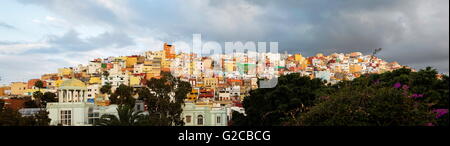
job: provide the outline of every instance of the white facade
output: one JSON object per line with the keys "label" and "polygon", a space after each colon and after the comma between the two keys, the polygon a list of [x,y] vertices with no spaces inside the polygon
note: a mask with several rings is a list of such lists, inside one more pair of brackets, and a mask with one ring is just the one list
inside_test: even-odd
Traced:
{"label": "white facade", "polygon": [[92,109],[95,105],[92,103],[80,102],[76,103],[72,103],[68,102],[70,103],[48,103],[47,106],[47,110],[50,114],[48,115],[51,120],[50,125],[54,125],[73,126],[90,126],[93,124],[89,124],[88,119],[88,115],[89,109]]}
{"label": "white facade", "polygon": [[88,66],[88,68],[87,73],[90,74],[100,73],[101,67],[101,63],[99,62],[90,62]]}
{"label": "white facade", "polygon": [[229,119],[227,115],[227,107],[223,107],[219,105],[200,105],[193,103],[185,103],[185,105],[183,109],[182,117],[185,123],[185,126],[227,126],[228,124]]}
{"label": "white facade", "polygon": [[94,85],[89,85],[87,86],[87,90],[86,95],[87,99],[92,99],[96,98],[97,95],[100,94],[100,85],[98,84],[92,84]]}
{"label": "white facade", "polygon": [[106,85],[108,82],[111,86],[116,87],[117,87],[121,85],[121,84],[128,85],[129,85],[129,76],[125,73],[120,73],[118,74],[112,74],[107,77],[105,76],[102,77],[102,85]]}

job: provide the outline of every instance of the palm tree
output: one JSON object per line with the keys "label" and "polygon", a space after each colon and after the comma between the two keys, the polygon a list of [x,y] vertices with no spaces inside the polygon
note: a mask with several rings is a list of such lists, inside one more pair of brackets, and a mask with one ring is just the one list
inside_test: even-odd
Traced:
{"label": "palm tree", "polygon": [[118,115],[119,116],[107,114],[106,115],[102,115],[98,123],[94,124],[97,126],[137,126],[142,125],[142,123],[146,120],[144,115],[143,115],[141,111],[134,111],[133,107],[129,105],[119,105],[117,109]]}

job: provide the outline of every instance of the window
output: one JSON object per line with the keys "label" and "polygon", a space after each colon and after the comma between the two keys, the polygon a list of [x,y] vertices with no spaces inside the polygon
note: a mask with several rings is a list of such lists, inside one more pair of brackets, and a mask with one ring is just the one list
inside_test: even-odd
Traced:
{"label": "window", "polygon": [[136,110],[137,111],[141,111],[141,105],[137,104],[136,107],[135,111]]}
{"label": "window", "polygon": [[61,112],[61,116],[60,120],[62,120],[59,122],[63,125],[65,125],[70,126],[72,122],[71,123],[72,119],[71,110],[62,110]]}
{"label": "window", "polygon": [[99,119],[99,113],[95,112],[93,113],[89,113],[88,116],[88,124],[95,124]]}
{"label": "window", "polygon": [[198,119],[197,124],[198,125],[203,125],[203,116],[201,115],[199,115],[197,121]]}
{"label": "window", "polygon": [[216,121],[217,119],[217,124],[220,124],[221,122],[221,117],[219,116],[217,116]]}
{"label": "window", "polygon": [[186,116],[186,123],[191,123],[192,117],[190,116]]}

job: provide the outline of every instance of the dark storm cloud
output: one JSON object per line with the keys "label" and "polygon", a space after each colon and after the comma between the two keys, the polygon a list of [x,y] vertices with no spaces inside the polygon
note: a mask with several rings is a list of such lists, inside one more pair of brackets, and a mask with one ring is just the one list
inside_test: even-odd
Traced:
{"label": "dark storm cloud", "polygon": [[[155,0],[143,1],[127,1],[126,5],[120,5],[128,8],[137,16],[132,19],[125,19],[112,10],[92,0],[84,1],[65,1],[47,0],[33,1],[21,0],[21,2],[37,4],[56,12],[70,20],[83,22],[88,24],[95,23],[108,25],[127,34],[131,33],[144,36],[151,36],[165,41],[190,40],[193,33],[201,33],[204,40],[212,40],[220,42],[233,41],[279,41],[280,52],[301,53],[309,56],[318,53],[349,52],[358,51],[368,54],[375,48],[381,48],[385,49],[378,56],[384,59],[394,61],[417,68],[421,68],[425,65],[436,66],[442,72],[448,72],[449,50],[449,5],[449,0],[433,0],[429,1],[421,0],[228,0],[224,1],[214,0],[171,0],[159,1]],[[62,47],[75,48],[89,48],[107,43],[92,44],[78,40],[69,33],[67,38],[62,37],[54,42]],[[128,44],[126,38],[110,36],[112,40]]]}
{"label": "dark storm cloud", "polygon": [[[105,32],[93,37],[81,38],[79,33],[74,30],[71,30],[60,36],[55,35],[51,35],[46,38],[45,44],[49,44],[47,46],[36,49],[27,49],[20,51],[11,53],[20,55],[35,54],[54,54],[70,52],[72,53],[88,51],[95,50],[101,48],[121,48],[135,45],[134,40],[126,34],[121,32]],[[4,42],[0,41],[0,45],[9,45],[9,46],[25,44],[29,44],[29,42]]]}

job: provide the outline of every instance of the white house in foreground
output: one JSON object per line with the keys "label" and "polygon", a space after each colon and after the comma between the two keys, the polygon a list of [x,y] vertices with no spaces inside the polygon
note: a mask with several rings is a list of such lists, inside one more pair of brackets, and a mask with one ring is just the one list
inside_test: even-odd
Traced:
{"label": "white house in foreground", "polygon": [[219,104],[201,103],[185,103],[185,106],[183,107],[182,118],[184,119],[185,125],[186,126],[227,126],[228,124],[229,119],[227,115],[227,107],[223,106]]}
{"label": "white house in foreground", "polygon": [[106,114],[112,114],[117,115],[117,110],[116,112],[117,105],[103,106],[97,106],[93,103],[87,102],[87,86],[82,81],[75,79],[71,79],[63,82],[58,90],[58,96],[59,100],[55,103],[47,103],[47,110],[49,113],[49,117],[51,120],[50,125],[76,126],[92,126],[95,121],[99,119],[101,115]]}

